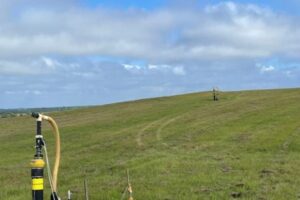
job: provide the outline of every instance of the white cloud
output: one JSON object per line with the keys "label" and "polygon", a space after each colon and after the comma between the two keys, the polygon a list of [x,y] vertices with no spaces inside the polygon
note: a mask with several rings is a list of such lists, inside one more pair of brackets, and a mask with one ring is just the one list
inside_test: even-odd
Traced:
{"label": "white cloud", "polygon": [[168,73],[171,72],[176,75],[186,75],[186,72],[184,67],[182,66],[176,66],[175,64],[175,66],[163,64],[164,65],[159,65],[149,64],[148,67],[149,70],[152,71],[159,71]]}
{"label": "white cloud", "polygon": [[128,70],[140,70],[143,68],[141,66],[137,65],[126,64],[122,64],[125,69]]}
{"label": "white cloud", "polygon": [[158,65],[154,65],[150,64],[149,66],[148,64],[148,68],[151,70],[160,68],[159,67]]}
{"label": "white cloud", "polygon": [[[12,55],[19,57],[39,57],[50,54],[68,56],[103,55],[165,63],[184,62],[223,59],[244,59],[263,58],[278,54],[290,56],[299,57],[300,45],[300,25],[298,21],[265,8],[250,4],[237,4],[233,2],[227,2],[195,9],[184,7],[180,10],[166,7],[159,10],[150,11],[138,10],[116,10],[101,8],[88,9],[81,8],[75,4],[69,7],[65,6],[60,10],[57,2],[48,8],[41,5],[30,4],[20,9],[15,17],[10,19],[8,13],[3,25],[4,29],[0,32],[0,57],[6,58]],[[176,37],[171,40],[171,36],[176,32]]]}
{"label": "white cloud", "polygon": [[27,59],[14,59],[1,60],[0,58],[0,74],[17,75],[33,75],[46,74],[55,72],[55,71],[57,67],[62,67],[63,65],[59,63],[59,62],[53,59],[42,57],[43,58],[31,59],[33,58]]}
{"label": "white cloud", "polygon": [[159,65],[149,64],[148,67],[148,69],[153,70],[163,70],[172,68],[172,66],[164,64],[163,65]]}
{"label": "white cloud", "polygon": [[35,91],[29,91],[29,94],[31,92],[35,95],[41,95],[42,93],[42,92],[38,90],[33,90]]}
{"label": "white cloud", "polygon": [[0,63],[0,74],[35,74],[35,71],[17,62],[1,60]]}
{"label": "white cloud", "polygon": [[42,93],[41,91],[37,90],[30,90],[18,91],[12,90],[8,90],[4,92],[4,94],[9,95],[41,95]]}
{"label": "white cloud", "polygon": [[293,76],[292,71],[288,70],[284,72],[286,73],[285,74],[290,77],[292,77]]}
{"label": "white cloud", "polygon": [[274,71],[275,69],[275,67],[271,65],[268,65],[256,64],[257,68],[259,68],[259,70],[261,73],[265,73]]}
{"label": "white cloud", "polygon": [[56,60],[46,57],[43,57],[41,58],[44,63],[45,63],[48,68],[55,70],[57,67],[62,66],[64,65],[60,63]]}
{"label": "white cloud", "polygon": [[186,72],[184,67],[182,66],[175,66],[163,64],[162,65],[152,64],[148,64],[147,67],[143,67],[139,65],[123,64],[122,65],[126,70],[134,72],[142,72],[146,73],[149,72],[153,72],[170,73],[168,74],[172,73],[176,75],[186,75]]}
{"label": "white cloud", "polygon": [[209,5],[205,7],[206,14],[207,13],[212,13],[219,12],[221,8],[222,11],[223,10],[225,9],[229,11],[233,14],[235,14],[238,10],[237,6],[234,2],[228,1],[227,2],[223,2],[218,4],[213,5]]}
{"label": "white cloud", "polygon": [[179,66],[174,68],[173,69],[173,73],[177,75],[186,75],[186,72],[183,66]]}
{"label": "white cloud", "polygon": [[89,79],[95,77],[96,76],[95,73],[89,72],[80,72],[74,71],[76,72],[72,72],[72,75],[85,78]]}

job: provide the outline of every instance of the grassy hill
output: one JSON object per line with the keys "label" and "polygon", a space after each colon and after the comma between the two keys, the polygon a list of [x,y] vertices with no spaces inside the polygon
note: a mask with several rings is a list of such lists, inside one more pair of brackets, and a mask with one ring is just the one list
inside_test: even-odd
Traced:
{"label": "grassy hill", "polygon": [[[64,198],[68,189],[75,190],[74,199],[83,199],[83,178],[87,177],[91,199],[101,200],[120,199],[126,184],[126,169],[129,168],[135,199],[154,200],[242,199],[300,199],[300,89],[288,89],[285,90],[251,91],[222,93],[219,102],[212,102],[211,93],[200,93],[144,100],[87,108],[51,113],[61,127],[62,147],[62,162],[59,178],[59,195]],[[31,198],[31,183],[29,163],[34,153],[35,120],[27,116],[0,119],[0,139],[1,143],[0,160],[0,199],[11,200],[25,200]],[[44,122],[44,132],[51,158],[53,158],[53,138],[49,125]],[[49,195],[49,185],[46,181],[46,200]]]}

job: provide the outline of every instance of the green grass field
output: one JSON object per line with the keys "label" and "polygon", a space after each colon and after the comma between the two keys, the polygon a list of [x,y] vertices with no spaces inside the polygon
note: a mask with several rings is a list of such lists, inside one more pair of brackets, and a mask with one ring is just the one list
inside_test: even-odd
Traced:
{"label": "green grass field", "polygon": [[[62,141],[62,160],[59,177],[59,194],[64,200],[68,189],[75,191],[74,199],[83,199],[83,179],[87,177],[91,200],[116,200],[120,199],[127,182],[125,169],[129,169],[135,200],[188,200],[211,199],[256,199],[265,200],[274,199],[291,200],[300,198],[300,89],[230,92],[222,93],[218,102],[213,102],[210,92],[151,99],[102,106],[50,113],[60,126]],[[0,139],[1,143],[0,160],[0,200],[24,200],[31,199],[31,181],[29,164],[34,154],[35,119],[27,116],[0,119]],[[54,140],[49,125],[44,122],[44,133],[52,159]],[[49,185],[46,181],[46,196],[49,200]]]}

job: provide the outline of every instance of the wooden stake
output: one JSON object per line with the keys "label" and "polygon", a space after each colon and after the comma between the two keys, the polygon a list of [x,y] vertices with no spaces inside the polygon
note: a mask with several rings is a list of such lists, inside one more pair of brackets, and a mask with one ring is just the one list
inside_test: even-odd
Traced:
{"label": "wooden stake", "polygon": [[85,200],[89,200],[88,189],[87,179],[85,177],[84,182],[84,188],[85,196]]}
{"label": "wooden stake", "polygon": [[133,200],[133,192],[130,181],[129,175],[129,171],[127,168],[127,177],[128,185],[129,199],[127,200]]}

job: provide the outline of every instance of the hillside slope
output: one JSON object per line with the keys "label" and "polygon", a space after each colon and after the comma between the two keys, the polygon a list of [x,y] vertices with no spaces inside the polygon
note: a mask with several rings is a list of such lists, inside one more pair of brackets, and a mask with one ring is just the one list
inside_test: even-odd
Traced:
{"label": "hillside slope", "polygon": [[[241,199],[296,199],[300,197],[300,89],[289,89],[286,90],[252,91],[223,93],[219,102],[212,102],[210,93],[199,93],[145,100],[52,113],[50,115],[55,118],[61,128],[62,146],[62,162],[59,178],[59,195],[65,198],[67,189],[75,190],[74,199],[83,199],[83,178],[87,177],[91,199],[101,200],[120,199],[126,184],[126,169],[129,168],[135,199],[156,200],[232,199],[234,197]],[[0,161],[0,199],[13,200],[31,199],[31,184],[29,163],[34,153],[35,122],[33,118],[19,117],[0,119],[0,138],[1,142]],[[51,158],[53,158],[53,137],[48,124],[44,123],[44,132]],[[46,181],[46,197],[49,197],[49,185]]]}

